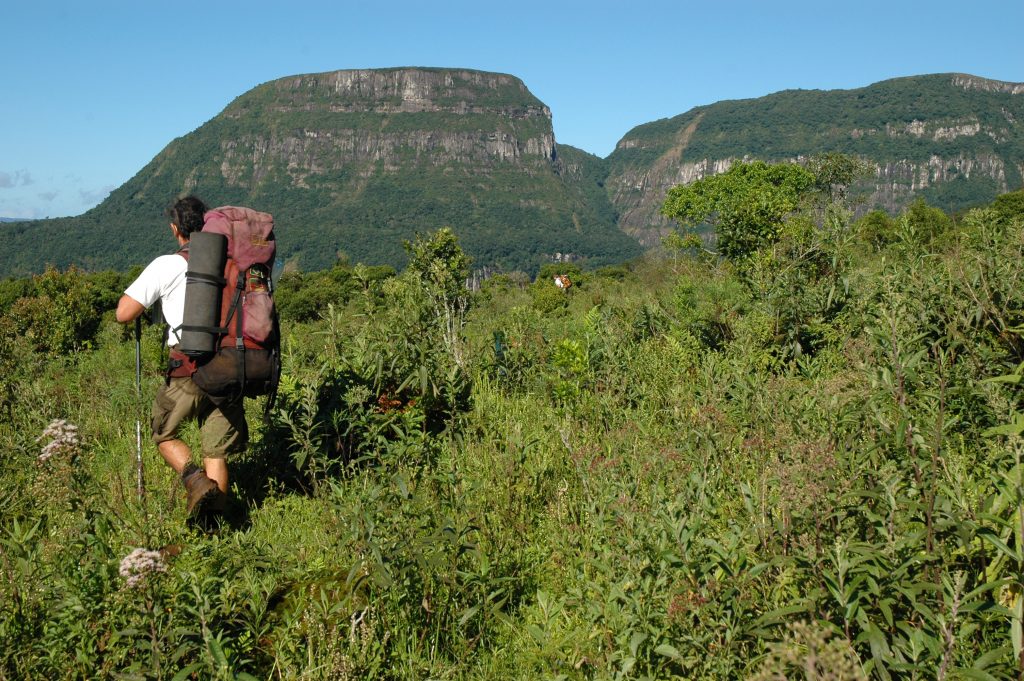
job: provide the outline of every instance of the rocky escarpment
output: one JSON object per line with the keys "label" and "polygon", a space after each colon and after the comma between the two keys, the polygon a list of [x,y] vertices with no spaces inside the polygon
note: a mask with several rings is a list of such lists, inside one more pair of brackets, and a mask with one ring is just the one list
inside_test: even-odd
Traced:
{"label": "rocky escarpment", "polygon": [[221,140],[221,172],[229,184],[252,188],[282,163],[296,186],[309,187],[311,180],[347,169],[364,178],[378,171],[395,173],[414,165],[440,167],[457,163],[468,169],[486,170],[493,164],[512,163],[544,170],[557,157],[550,110],[531,94],[520,80],[508,75],[462,70],[395,69],[387,70],[354,70],[289,77],[262,86],[233,102],[224,112],[225,123],[233,123],[240,133]]}
{"label": "rocky escarpment", "polygon": [[609,174],[606,183],[612,203],[620,214],[619,226],[650,246],[671,226],[658,212],[669,188],[725,171],[737,160],[802,161],[817,153],[836,151],[862,157],[874,170],[874,179],[865,186],[865,206],[899,210],[919,195],[950,211],[991,200],[996,194],[1021,187],[1024,170],[1024,84],[999,82],[962,74],[949,74],[898,79],[850,91],[788,91],[757,99],[720,103],[696,109],[677,117],[641,126],[626,134],[608,160]]}
{"label": "rocky escarpment", "polygon": [[1013,83],[983,78],[966,74],[953,74],[952,80],[952,84],[967,90],[980,90],[990,92],[998,92],[1012,94],[1024,94],[1024,83]]}
{"label": "rocky escarpment", "polygon": [[[0,255],[0,273],[39,270],[46,261],[16,244],[43,241],[61,234],[80,242],[73,252],[48,260],[60,266],[71,264],[124,268],[142,262],[167,248],[162,210],[179,192],[194,192],[214,205],[249,205],[275,214],[280,253],[286,265],[308,270],[329,267],[342,255],[354,261],[401,266],[406,258],[402,243],[418,234],[450,225],[479,268],[535,270],[542,262],[567,256],[594,264],[617,262],[640,253],[639,245],[619,230],[596,174],[567,172],[554,138],[550,110],[514,76],[461,69],[400,68],[375,70],[351,70],[292,76],[266,83],[238,97],[218,116],[191,133],[170,143],[156,158],[94,210],[80,217],[9,229],[18,256]],[[120,229],[140,236],[130,242],[110,244],[103,235]]]}

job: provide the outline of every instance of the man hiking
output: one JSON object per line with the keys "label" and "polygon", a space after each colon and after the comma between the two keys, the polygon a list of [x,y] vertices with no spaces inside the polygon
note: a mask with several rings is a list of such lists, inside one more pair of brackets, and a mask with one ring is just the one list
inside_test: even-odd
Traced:
{"label": "man hiking", "polygon": [[[195,369],[187,362],[171,361],[166,381],[157,393],[152,410],[152,437],[165,461],[178,473],[187,492],[187,513],[191,518],[203,511],[219,513],[225,509],[229,482],[226,456],[245,450],[248,438],[242,395],[215,403],[192,381],[191,373]],[[167,326],[167,343],[174,356],[182,356],[176,352],[184,315],[187,262],[180,251],[187,251],[191,235],[203,229],[206,205],[195,196],[187,196],[176,201],[167,211],[171,231],[179,246],[179,252],[155,258],[128,288],[118,302],[116,317],[120,323],[131,323],[159,299]],[[191,450],[179,437],[179,429],[184,422],[195,418],[201,432],[203,469],[193,464]]]}

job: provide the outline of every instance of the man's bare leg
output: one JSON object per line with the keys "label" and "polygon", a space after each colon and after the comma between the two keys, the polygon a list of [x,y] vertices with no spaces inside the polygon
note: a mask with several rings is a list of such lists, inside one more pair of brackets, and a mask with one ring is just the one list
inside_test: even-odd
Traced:
{"label": "man's bare leg", "polygon": [[203,461],[206,475],[212,480],[216,482],[220,490],[223,494],[227,494],[229,481],[228,470],[225,459],[221,458],[204,458]]}
{"label": "man's bare leg", "polygon": [[191,461],[191,449],[181,440],[177,439],[173,439],[158,443],[158,450],[166,462],[171,466],[173,470],[179,474],[183,472],[185,468]]}
{"label": "man's bare leg", "polygon": [[[185,468],[191,461],[191,449],[181,440],[176,439],[160,442],[158,448],[165,461],[179,474],[183,472]],[[229,479],[226,459],[214,458],[203,458],[204,467],[206,476],[216,482],[221,492],[226,494],[228,490]]]}

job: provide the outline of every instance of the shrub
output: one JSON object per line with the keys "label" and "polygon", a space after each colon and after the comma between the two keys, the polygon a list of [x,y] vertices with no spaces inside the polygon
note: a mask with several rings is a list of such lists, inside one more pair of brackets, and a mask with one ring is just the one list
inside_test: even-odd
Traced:
{"label": "shrub", "polygon": [[43,274],[32,278],[33,294],[16,299],[8,311],[12,331],[28,339],[36,350],[52,355],[66,355],[88,347],[91,343],[100,324],[104,301],[109,300],[109,293],[98,289],[90,278],[81,271],[73,268],[63,272],[50,268]]}

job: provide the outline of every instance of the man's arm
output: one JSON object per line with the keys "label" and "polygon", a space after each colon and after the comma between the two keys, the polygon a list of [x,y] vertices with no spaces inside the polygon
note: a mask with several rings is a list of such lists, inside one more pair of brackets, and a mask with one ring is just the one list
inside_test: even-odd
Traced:
{"label": "man's arm", "polygon": [[145,309],[143,305],[139,302],[127,295],[123,295],[119,300],[116,312],[116,318],[118,322],[124,323],[128,323],[140,316]]}

